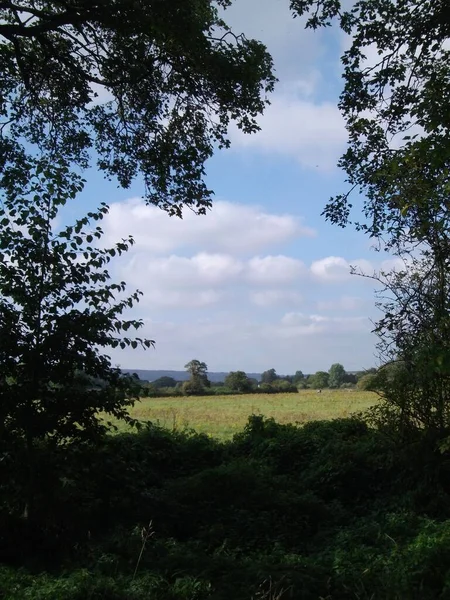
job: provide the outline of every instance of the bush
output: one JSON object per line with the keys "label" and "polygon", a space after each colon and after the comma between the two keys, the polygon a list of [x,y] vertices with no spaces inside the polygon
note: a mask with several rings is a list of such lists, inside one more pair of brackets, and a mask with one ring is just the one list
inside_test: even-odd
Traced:
{"label": "bush", "polygon": [[[14,495],[14,464],[7,460],[0,461],[1,475],[0,550],[3,561],[30,566],[30,570],[0,569],[0,588],[6,600],[33,599],[163,600],[250,599],[285,590],[283,595],[308,600],[322,598],[426,599],[449,597],[450,525],[449,493],[450,461],[425,436],[405,448],[358,418],[308,423],[302,426],[284,425],[254,414],[243,431],[225,444],[192,432],[168,431],[148,424],[137,433],[120,434],[62,449],[43,444],[37,461],[42,489],[32,528],[19,514],[14,520],[9,509]],[[137,575],[133,576],[150,520],[153,533],[142,552]]]}
{"label": "bush", "polygon": [[359,390],[364,391],[375,391],[376,387],[377,375],[375,374],[365,374],[358,379],[356,386]]}

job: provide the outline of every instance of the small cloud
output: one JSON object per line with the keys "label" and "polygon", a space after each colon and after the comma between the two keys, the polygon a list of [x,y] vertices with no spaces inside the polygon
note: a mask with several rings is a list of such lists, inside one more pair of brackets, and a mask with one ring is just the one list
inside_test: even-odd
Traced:
{"label": "small cloud", "polygon": [[346,280],[351,276],[351,270],[353,266],[359,271],[366,274],[373,274],[373,267],[370,262],[364,259],[357,259],[348,261],[342,257],[330,256],[316,261],[312,262],[310,269],[313,276],[322,281],[327,282],[338,282]]}
{"label": "small cloud", "polygon": [[328,334],[346,333],[358,331],[370,331],[370,322],[368,318],[364,316],[350,317],[333,317],[317,314],[307,315],[303,313],[295,312],[285,313],[281,320],[281,327],[278,334],[287,337],[292,337],[296,335],[303,335],[317,333],[330,333]]}
{"label": "small cloud", "polygon": [[229,283],[243,271],[243,264],[229,255],[213,255],[205,253],[201,253],[192,257],[186,257],[174,255],[154,258],[142,252],[131,257],[129,261],[122,267],[123,276],[132,284],[151,288],[155,286],[161,287],[182,289],[189,288],[200,288],[204,286],[219,286],[225,283]]}
{"label": "small cloud", "polygon": [[357,310],[362,306],[363,302],[362,298],[351,296],[343,296],[339,298],[331,300],[317,302],[317,309],[321,311],[334,311],[338,310],[347,311]]}
{"label": "small cloud", "polygon": [[153,289],[146,292],[142,303],[152,308],[189,309],[195,309],[207,307],[217,304],[223,300],[223,293],[216,290],[164,290]]}
{"label": "small cloud", "polygon": [[255,305],[263,308],[277,306],[295,306],[302,303],[302,295],[294,291],[274,290],[263,290],[263,291],[250,292],[250,301]]}
{"label": "small cloud", "polygon": [[288,256],[279,255],[277,256],[255,257],[248,262],[248,279],[252,282],[267,285],[292,283],[296,281],[306,273],[306,269],[303,262]]}

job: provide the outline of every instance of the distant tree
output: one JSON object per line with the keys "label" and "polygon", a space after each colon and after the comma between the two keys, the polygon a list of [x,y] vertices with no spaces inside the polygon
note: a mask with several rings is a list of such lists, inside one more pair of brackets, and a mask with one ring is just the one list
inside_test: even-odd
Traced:
{"label": "distant tree", "polygon": [[329,383],[329,374],[323,371],[319,371],[312,375],[308,379],[308,383],[310,387],[320,389],[328,387]]}
{"label": "distant tree", "polygon": [[144,398],[149,397],[154,397],[158,395],[158,390],[152,383],[146,382],[141,386],[140,397]]}
{"label": "distant tree", "polygon": [[328,384],[330,388],[340,388],[344,381],[346,373],[344,368],[340,363],[335,363],[330,367],[329,372],[329,377]]}
{"label": "distant tree", "polygon": [[298,369],[293,377],[293,381],[294,383],[298,383],[302,382],[305,378],[305,377],[302,371]]}
{"label": "distant tree", "polygon": [[278,379],[279,378],[274,368],[272,368],[262,373],[261,378],[261,383],[272,383]]}
{"label": "distant tree", "polygon": [[173,378],[168,376],[163,376],[151,382],[154,387],[159,388],[167,387],[171,387],[171,388],[176,386],[178,382]]}
{"label": "distant tree", "polygon": [[284,379],[279,379],[277,380],[273,383],[271,385],[274,390],[280,392],[297,392],[297,388],[296,385],[283,378]]}
{"label": "distant tree", "polygon": [[241,371],[237,371],[235,372],[231,372],[226,376],[225,381],[225,386],[233,391],[240,392],[246,392],[252,390],[252,385],[250,380],[247,376],[245,372]]}
{"label": "distant tree", "polygon": [[274,393],[274,391],[271,384],[267,383],[260,383],[258,387],[258,391],[264,393]]}
{"label": "distant tree", "polygon": [[351,384],[355,385],[357,383],[358,379],[357,375],[354,373],[350,373],[346,372],[343,379],[343,383],[346,384]]}
{"label": "distant tree", "polygon": [[188,381],[183,382],[182,387],[182,392],[187,395],[201,395],[205,392],[206,388],[202,381],[198,379],[191,379]]}
{"label": "distant tree", "polygon": [[190,373],[190,380],[183,385],[183,389],[186,393],[195,394],[199,394],[203,392],[205,388],[209,388],[211,385],[207,375],[207,366],[205,362],[201,362],[195,358],[185,365],[185,369]]}

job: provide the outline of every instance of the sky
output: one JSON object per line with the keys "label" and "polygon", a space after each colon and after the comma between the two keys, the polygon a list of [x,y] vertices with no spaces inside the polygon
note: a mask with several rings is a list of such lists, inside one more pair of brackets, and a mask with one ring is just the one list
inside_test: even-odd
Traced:
{"label": "sky", "polygon": [[103,224],[105,246],[131,234],[137,244],[111,268],[113,276],[127,281],[130,291],[138,287],[145,295],[132,313],[146,322],[140,334],[155,341],[154,349],[111,352],[113,363],[129,369],[181,369],[193,358],[206,362],[210,371],[242,370],[257,373],[274,367],[279,374],[325,370],[337,361],[350,371],[379,365],[372,320],[380,315],[375,307],[374,286],[370,280],[350,275],[350,264],[368,273],[390,264],[387,255],[372,250],[370,240],[350,227],[342,229],[327,223],[321,213],[330,197],[346,190],[344,173],[335,166],[346,145],[346,130],[336,104],[342,85],[340,56],[348,41],[338,30],[304,31],[301,20],[292,18],[288,0],[236,0],[224,16],[235,32],[261,40],[273,55],[278,83],[266,113],[259,120],[261,132],[249,137],[231,128],[231,149],[217,152],[207,165],[207,183],[215,192],[213,208],[206,216],[197,216],[187,211],[182,221],[146,204],[139,197],[139,185],[124,191],[102,180],[100,174],[89,172],[83,203],[107,202],[111,209]]}

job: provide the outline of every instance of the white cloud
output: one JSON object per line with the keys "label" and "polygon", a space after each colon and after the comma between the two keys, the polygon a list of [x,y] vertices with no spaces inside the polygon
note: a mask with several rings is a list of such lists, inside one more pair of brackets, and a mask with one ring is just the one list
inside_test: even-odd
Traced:
{"label": "white cloud", "polygon": [[214,304],[226,299],[227,294],[232,294],[236,286],[263,285],[271,286],[271,290],[255,291],[251,297],[253,303],[262,306],[268,306],[283,303],[298,303],[300,295],[290,290],[279,291],[272,286],[293,284],[308,271],[300,260],[281,255],[277,256],[255,257],[246,261],[235,258],[230,255],[201,253],[190,257],[173,255],[166,257],[153,257],[144,252],[137,252],[121,263],[120,270],[120,277],[125,279],[130,286],[139,288],[144,294],[143,303],[162,307],[194,308]]}
{"label": "white cloud", "polygon": [[359,309],[364,303],[363,299],[358,297],[352,296],[347,296],[345,295],[339,298],[331,300],[323,300],[317,302],[317,309],[320,311],[329,311],[334,310],[351,311]]}
{"label": "white cloud", "polygon": [[125,367],[153,369],[162,368],[182,369],[187,361],[195,357],[206,361],[210,370],[242,370],[260,372],[273,366],[280,374],[294,373],[298,368],[307,374],[321,369],[326,370],[335,362],[341,362],[347,370],[353,370],[372,367],[377,363],[373,353],[374,336],[370,333],[372,326],[366,317],[331,319],[321,318],[321,315],[303,316],[293,314],[289,317],[261,321],[240,317],[236,315],[221,315],[211,319],[204,318],[185,320],[181,322],[165,321],[147,321],[142,334],[156,340],[155,349],[148,352],[113,352],[113,359]]}
{"label": "white cloud", "polygon": [[374,269],[371,263],[364,259],[356,259],[348,261],[342,257],[331,256],[312,262],[310,269],[314,277],[324,282],[338,282],[347,280],[351,275],[351,267],[355,267],[358,272],[361,271],[366,274],[372,274]]}
{"label": "white cloud", "polygon": [[[303,98],[297,93],[292,93],[292,89],[274,95],[271,100],[271,104],[259,120],[261,131],[253,135],[245,135],[233,129],[231,133],[232,141],[232,148],[250,148],[267,153],[271,153],[295,158],[303,166],[309,168],[316,168],[326,171],[333,169],[344,149],[347,138],[344,121],[335,103],[327,102],[315,103],[311,100]],[[297,90],[303,82],[296,82]]]}
{"label": "white cloud", "polygon": [[170,290],[157,288],[155,289],[146,289],[142,303],[151,308],[180,309],[195,309],[209,307],[222,301],[224,294],[219,291],[211,289],[197,290]]}
{"label": "white cloud", "polygon": [[239,261],[230,256],[201,253],[190,258],[182,256],[172,255],[168,257],[150,257],[144,253],[140,253],[133,256],[122,268],[124,275],[135,285],[139,285],[143,280],[148,282],[150,286],[155,285],[168,289],[198,288],[204,286],[215,286],[229,283],[243,271],[243,264]]}
{"label": "white cloud", "polygon": [[306,269],[302,261],[286,256],[278,255],[280,256],[253,257],[248,264],[248,277],[251,282],[268,285],[292,283],[296,281],[306,273]]}
{"label": "white cloud", "polygon": [[365,316],[347,317],[330,317],[318,314],[306,315],[302,313],[295,312],[285,313],[281,321],[282,326],[279,330],[279,334],[285,337],[294,337],[298,335],[306,335],[322,333],[333,334],[354,331],[366,331],[370,330],[371,326],[369,319]]}
{"label": "white cloud", "polygon": [[278,306],[295,306],[301,304],[303,300],[302,295],[295,291],[277,290],[263,290],[261,291],[255,291],[250,293],[250,301],[255,305],[264,308]]}
{"label": "white cloud", "polygon": [[215,201],[212,209],[204,216],[199,216],[189,211],[185,212],[183,219],[168,216],[165,212],[153,206],[146,206],[142,199],[132,199],[113,204],[103,223],[106,244],[112,243],[131,234],[134,238],[139,249],[162,254],[172,252],[177,249],[197,249],[202,251],[206,248],[211,252],[238,254],[258,252],[266,247],[284,243],[290,240],[314,236],[316,231],[303,225],[300,219],[291,215],[278,215],[267,213],[258,206],[235,204],[223,201]]}

